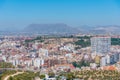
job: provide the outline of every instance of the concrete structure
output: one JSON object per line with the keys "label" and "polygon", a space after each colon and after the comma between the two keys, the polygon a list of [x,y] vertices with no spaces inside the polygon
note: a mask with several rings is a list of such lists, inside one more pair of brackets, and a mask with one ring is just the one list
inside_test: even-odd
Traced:
{"label": "concrete structure", "polygon": [[109,64],[110,64],[110,55],[107,54],[105,57],[106,57],[106,63]]}
{"label": "concrete structure", "polygon": [[48,57],[48,51],[49,50],[40,48],[39,51],[39,57],[43,56]]}
{"label": "concrete structure", "polygon": [[39,58],[35,58],[34,61],[34,67],[40,68],[40,65],[41,67],[44,63],[44,60]]}
{"label": "concrete structure", "polygon": [[95,63],[91,63],[90,65],[91,69],[96,69],[97,68],[97,64]]}
{"label": "concrete structure", "polygon": [[114,64],[115,63],[114,60],[114,55],[110,55],[110,64]]}
{"label": "concrete structure", "polygon": [[101,55],[106,54],[110,52],[111,42],[111,38],[109,37],[105,37],[101,36],[103,37],[92,37],[91,40],[91,47],[92,53],[97,53],[97,55],[101,54],[103,54]]}
{"label": "concrete structure", "polygon": [[119,54],[119,62],[120,60],[120,52]]}
{"label": "concrete structure", "polygon": [[104,57],[101,57],[100,64],[100,66],[106,66],[106,57],[102,56]]}
{"label": "concrete structure", "polygon": [[114,62],[118,62],[119,60],[119,54],[117,53],[112,54],[114,55]]}

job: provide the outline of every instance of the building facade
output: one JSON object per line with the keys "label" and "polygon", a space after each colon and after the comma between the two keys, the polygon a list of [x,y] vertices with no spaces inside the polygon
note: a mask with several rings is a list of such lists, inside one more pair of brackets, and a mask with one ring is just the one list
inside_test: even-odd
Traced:
{"label": "building facade", "polygon": [[111,42],[111,38],[109,37],[92,37],[91,40],[91,47],[92,53],[102,54],[106,54],[110,52]]}

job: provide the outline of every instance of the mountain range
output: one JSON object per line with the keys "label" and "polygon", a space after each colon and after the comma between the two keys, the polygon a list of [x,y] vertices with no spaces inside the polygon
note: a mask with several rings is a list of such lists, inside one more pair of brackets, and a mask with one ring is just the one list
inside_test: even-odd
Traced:
{"label": "mountain range", "polygon": [[71,27],[66,24],[60,23],[56,23],[58,24],[31,24],[24,29],[24,31],[29,32],[34,32],[45,33],[49,34],[50,33],[77,33],[80,31],[76,28]]}
{"label": "mountain range", "polygon": [[105,26],[97,26],[87,27],[90,28],[86,30],[90,33],[99,34],[107,34],[105,33],[114,34],[119,34],[120,32],[120,26],[116,25],[107,25]]}
{"label": "mountain range", "polygon": [[84,25],[77,27],[72,27],[66,24],[62,23],[58,23],[54,24],[31,24],[29,25],[23,29],[19,31],[14,30],[10,31],[8,29],[5,31],[0,31],[2,35],[2,33],[5,33],[14,32],[14,31],[18,33],[21,32],[19,33],[23,32],[32,33],[47,34],[66,34],[81,33],[85,33],[100,34],[104,34],[108,33],[112,34],[110,33],[115,34],[120,34],[120,26],[118,25],[108,25],[104,26],[102,25],[94,26]]}
{"label": "mountain range", "polygon": [[120,32],[120,26],[116,25],[112,25],[100,26],[94,26],[84,25],[77,27],[73,27],[66,25],[68,24],[61,23],[57,23],[55,24],[31,24],[24,29],[24,31],[29,32],[34,32],[45,33],[49,33],[47,34],[52,33],[88,33],[99,34],[103,34],[110,33],[119,34]]}

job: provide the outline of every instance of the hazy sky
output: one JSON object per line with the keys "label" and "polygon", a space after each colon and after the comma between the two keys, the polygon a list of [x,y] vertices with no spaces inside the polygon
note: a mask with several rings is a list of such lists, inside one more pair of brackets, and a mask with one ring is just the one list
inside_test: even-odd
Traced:
{"label": "hazy sky", "polygon": [[21,29],[32,23],[65,23],[74,27],[81,25],[111,25],[115,24],[116,25],[120,25],[120,0],[0,0],[0,29],[16,29],[21,27]]}

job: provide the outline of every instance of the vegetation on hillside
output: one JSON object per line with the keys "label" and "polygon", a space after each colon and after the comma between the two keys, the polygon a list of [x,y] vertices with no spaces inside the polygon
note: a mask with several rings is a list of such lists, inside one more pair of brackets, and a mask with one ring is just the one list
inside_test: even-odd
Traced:
{"label": "vegetation on hillside", "polygon": [[15,75],[14,77],[9,77],[9,79],[7,80],[34,80],[35,77],[42,77],[43,78],[45,76],[40,76],[39,73],[37,73],[28,71],[26,72],[25,72],[22,74]]}
{"label": "vegetation on hillside", "polygon": [[[83,71],[78,71],[66,73],[61,73],[59,76],[63,76],[67,78],[67,80],[77,79],[88,80],[120,80],[120,72],[116,71],[100,70],[81,70]],[[58,77],[59,79],[58,80],[61,78],[59,77]]]}
{"label": "vegetation on hillside", "polygon": [[25,40],[26,43],[38,41],[39,42],[44,42],[44,39],[40,36],[37,37],[34,39],[27,40],[29,39]]}
{"label": "vegetation on hillside", "polygon": [[74,67],[76,67],[80,68],[84,66],[84,67],[89,66],[90,66],[90,62],[82,60],[83,61],[75,62],[72,63]]}
{"label": "vegetation on hillside", "polygon": [[[82,48],[87,47],[91,45],[91,44],[90,38],[92,37],[86,36],[82,36],[84,37],[77,37],[79,40],[75,42],[75,45],[80,45]],[[120,45],[120,38],[111,38],[111,45]],[[76,48],[77,50],[77,47]]]}
{"label": "vegetation on hillside", "polygon": [[83,47],[87,47],[91,45],[90,38],[92,37],[84,36],[82,37],[77,37],[79,40],[75,42],[75,45],[80,45],[83,49]]}
{"label": "vegetation on hillside", "polygon": [[0,74],[0,80],[4,80],[5,77],[12,74],[13,74],[17,72],[14,70],[6,70],[1,73],[3,74]]}
{"label": "vegetation on hillside", "polygon": [[14,68],[14,66],[10,63],[4,62],[0,62],[0,68]]}
{"label": "vegetation on hillside", "polygon": [[120,45],[120,38],[111,38],[111,45]]}

